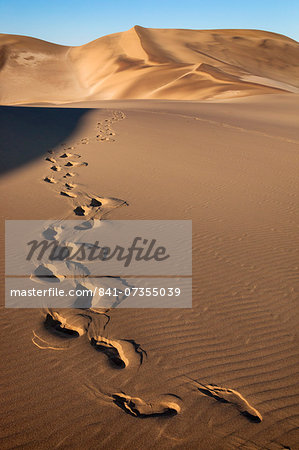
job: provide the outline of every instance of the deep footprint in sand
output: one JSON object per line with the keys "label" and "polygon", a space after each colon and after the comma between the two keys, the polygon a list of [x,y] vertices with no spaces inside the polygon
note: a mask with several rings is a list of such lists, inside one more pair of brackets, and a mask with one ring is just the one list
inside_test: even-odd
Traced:
{"label": "deep footprint in sand", "polygon": [[87,216],[90,211],[90,208],[86,206],[78,206],[74,209],[74,213],[79,216]]}
{"label": "deep footprint in sand", "polygon": [[78,185],[70,183],[65,183],[66,188],[68,189],[72,189],[76,187]]}
{"label": "deep footprint in sand", "polygon": [[103,202],[102,200],[104,200],[99,198],[100,197],[95,197],[91,199],[91,201],[90,206],[95,207],[97,207],[102,206]]}
{"label": "deep footprint in sand", "polygon": [[68,161],[65,165],[65,167],[69,167],[82,166],[88,166],[88,163],[86,162],[79,163],[74,161]]}
{"label": "deep footprint in sand", "polygon": [[99,210],[103,215],[114,209],[124,205],[128,206],[128,203],[126,201],[115,198],[105,198],[96,196],[92,197],[90,195],[90,203],[87,205],[81,205],[77,206],[74,210],[75,214],[79,216],[88,216],[92,212],[94,219]]}
{"label": "deep footprint in sand", "polygon": [[56,160],[54,158],[50,157],[46,157],[45,160],[54,164],[56,164]]}
{"label": "deep footprint in sand", "polygon": [[108,141],[111,139],[108,137],[97,136],[97,140],[100,141]]}
{"label": "deep footprint in sand", "polygon": [[123,205],[127,205],[129,204],[125,201],[120,199],[114,198],[108,198],[96,196],[92,197],[90,197],[90,206],[95,207],[101,207],[108,209],[113,209]]}
{"label": "deep footprint in sand", "polygon": [[56,165],[53,165],[51,168],[51,170],[59,172],[57,171],[61,171],[61,167]]}
{"label": "deep footprint in sand", "polygon": [[105,354],[108,358],[112,366],[123,369],[129,366],[139,367],[143,363],[144,357],[148,355],[145,350],[141,349],[143,348],[133,340],[119,339],[110,339],[106,337],[100,335],[96,335],[93,329],[91,327],[88,332],[88,337],[92,346],[98,351]]}
{"label": "deep footprint in sand", "polygon": [[99,227],[100,225],[100,220],[98,219],[94,219],[92,218],[88,220],[85,220],[81,223],[80,223],[73,228],[76,230],[89,230],[93,228]]}
{"label": "deep footprint in sand", "polygon": [[52,184],[56,184],[57,183],[55,179],[51,177],[46,176],[44,179],[44,181]]}
{"label": "deep footprint in sand", "polygon": [[71,198],[76,198],[77,196],[76,194],[68,191],[62,191],[61,190],[60,195],[65,196]]}
{"label": "deep footprint in sand", "polygon": [[91,214],[92,218],[99,219],[100,219],[114,209],[115,209],[122,206],[128,206],[127,202],[123,200],[115,198],[107,198],[95,196],[91,197],[90,195],[90,202],[88,205],[92,210]]}
{"label": "deep footprint in sand", "polygon": [[45,328],[49,331],[62,337],[80,337],[86,333],[91,320],[89,317],[83,314],[77,314],[65,313],[65,316],[61,315],[59,312],[48,310],[44,323]]}
{"label": "deep footprint in sand", "polygon": [[198,390],[204,394],[217,400],[224,403],[229,403],[235,406],[240,412],[240,413],[253,422],[261,422],[263,418],[261,414],[256,409],[252,407],[244,397],[238,392],[232,389],[220,387],[216,385],[204,385],[200,383],[195,380],[193,380],[196,384]]}
{"label": "deep footprint in sand", "polygon": [[125,355],[123,347],[119,341],[109,339],[104,337],[98,336],[96,339],[92,337],[90,339],[91,344],[97,351],[102,352],[108,357],[110,362],[115,366],[119,368],[124,368],[129,365],[129,361]]}
{"label": "deep footprint in sand", "polygon": [[81,158],[81,155],[77,154],[69,153],[66,152],[64,153],[61,155],[60,154],[60,158],[65,158],[74,157],[74,156],[78,158]]}
{"label": "deep footprint in sand", "polygon": [[45,229],[42,233],[43,237],[44,237],[48,240],[56,240],[59,236],[62,230],[62,228],[58,226],[49,226],[49,227]]}
{"label": "deep footprint in sand", "polygon": [[50,282],[54,282],[55,283],[63,281],[65,277],[64,276],[57,273],[57,271],[56,267],[52,264],[41,264],[33,271],[35,272],[31,275],[31,279],[38,281],[40,279],[45,279]]}
{"label": "deep footprint in sand", "polygon": [[112,398],[115,404],[129,414],[140,418],[162,416],[174,416],[180,413],[181,409],[177,401],[173,400],[180,398],[171,394],[167,395],[168,399],[166,399],[161,401],[147,402],[140,398],[136,397],[132,397],[123,393],[116,393],[112,394]]}
{"label": "deep footprint in sand", "polygon": [[75,174],[71,172],[67,172],[64,176],[64,178],[69,177],[74,177],[75,175]]}

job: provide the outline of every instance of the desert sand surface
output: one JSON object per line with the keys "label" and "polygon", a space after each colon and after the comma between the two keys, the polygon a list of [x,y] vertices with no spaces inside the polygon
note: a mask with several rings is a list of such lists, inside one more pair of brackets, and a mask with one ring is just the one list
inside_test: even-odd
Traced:
{"label": "desert sand surface", "polygon": [[[136,26],[127,31],[106,36],[79,47],[66,47],[29,37],[0,34],[0,144],[2,157],[0,182],[1,208],[1,250],[4,246],[4,220],[52,220],[56,224],[65,219],[164,220],[191,219],[193,240],[193,307],[188,309],[53,309],[5,309],[3,281],[0,319],[1,349],[1,418],[0,445],[3,449],[21,448],[178,449],[294,449],[299,447],[298,306],[298,248],[299,44],[288,37],[259,30],[186,30],[152,29]],[[5,271],[4,250],[0,265],[3,280]]]}
{"label": "desert sand surface", "polygon": [[0,104],[43,102],[54,102],[61,103],[87,100],[120,99],[152,99],[195,100],[239,97],[258,94],[286,92],[299,93],[299,46],[297,42],[285,36],[270,32],[255,30],[198,30],[154,29],[135,26],[128,31],[112,34],[78,47],[68,47],[50,43],[30,37],[0,34]]}
{"label": "desert sand surface", "polygon": [[0,181],[2,228],[6,219],[51,219],[79,218],[73,210],[87,207],[94,198],[101,199],[103,216],[113,219],[193,219],[193,309],[110,309],[105,315],[93,310],[73,310],[1,309],[1,408],[2,412],[1,449],[11,448],[188,449],[267,449],[298,448],[299,413],[298,408],[298,156],[299,134],[297,123],[299,109],[298,96],[290,92],[210,102],[151,100],[88,101],[62,105],[0,106],[2,160]]}

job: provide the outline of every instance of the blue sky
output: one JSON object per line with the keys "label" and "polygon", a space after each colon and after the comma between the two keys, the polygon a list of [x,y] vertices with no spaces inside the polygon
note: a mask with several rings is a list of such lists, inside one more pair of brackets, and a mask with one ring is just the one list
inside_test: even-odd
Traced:
{"label": "blue sky", "polygon": [[0,32],[5,33],[26,35],[65,45],[80,45],[107,34],[126,30],[137,24],[145,27],[160,28],[181,28],[202,29],[225,28],[248,28],[268,30],[283,34],[299,41],[299,0],[169,0],[59,0],[0,0]]}

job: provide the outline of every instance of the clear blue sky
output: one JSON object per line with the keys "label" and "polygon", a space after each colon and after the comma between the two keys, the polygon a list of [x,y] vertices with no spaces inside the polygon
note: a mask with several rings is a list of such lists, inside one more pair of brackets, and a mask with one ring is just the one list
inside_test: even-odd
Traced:
{"label": "clear blue sky", "polygon": [[298,41],[299,37],[299,0],[151,0],[0,0],[0,32],[5,33],[26,35],[65,45],[80,45],[107,34],[126,30],[137,24],[145,27],[160,28],[181,28],[202,29],[225,28],[242,28],[261,29],[284,34]]}

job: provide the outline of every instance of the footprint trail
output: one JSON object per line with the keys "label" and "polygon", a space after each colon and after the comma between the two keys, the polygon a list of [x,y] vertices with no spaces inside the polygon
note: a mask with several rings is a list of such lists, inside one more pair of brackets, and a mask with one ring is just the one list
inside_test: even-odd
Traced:
{"label": "footprint trail", "polygon": [[[112,128],[113,124],[126,118],[125,114],[121,111],[114,111],[109,118],[97,122],[94,136],[87,136],[78,140],[74,145],[70,146],[65,143],[62,144],[63,149],[63,153],[57,152],[53,150],[49,150],[49,155],[44,160],[53,165],[49,167],[54,173],[63,172],[60,177],[53,175],[48,175],[43,178],[43,181],[58,186],[58,194],[71,200],[77,199],[75,204],[73,204],[73,214],[90,218],[100,218],[108,211],[122,205],[127,203],[117,199],[104,199],[104,201],[99,200],[93,195],[79,190],[78,185],[79,173],[75,172],[69,171],[70,168],[78,170],[88,166],[88,162],[79,160],[83,155],[78,152],[72,152],[77,148],[90,143],[114,142],[116,134]],[[69,177],[76,178],[77,183],[65,183],[64,179]]]}

